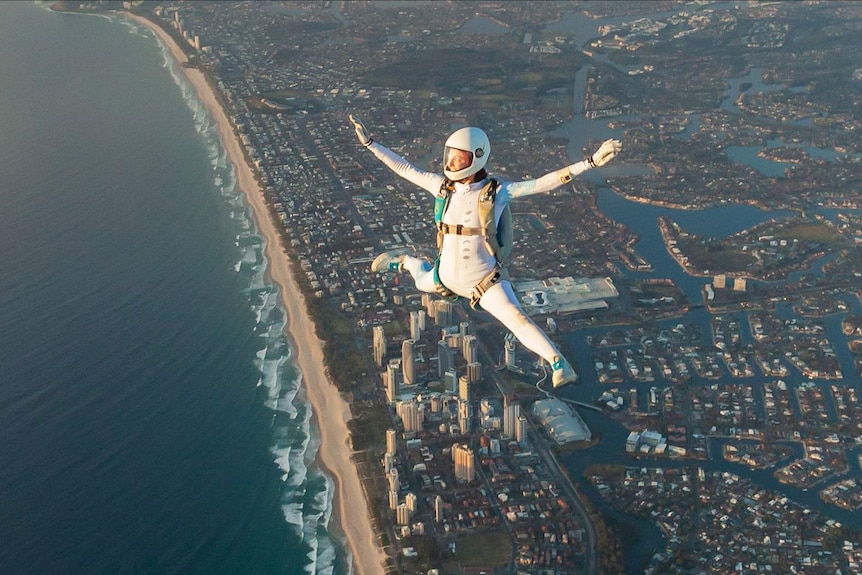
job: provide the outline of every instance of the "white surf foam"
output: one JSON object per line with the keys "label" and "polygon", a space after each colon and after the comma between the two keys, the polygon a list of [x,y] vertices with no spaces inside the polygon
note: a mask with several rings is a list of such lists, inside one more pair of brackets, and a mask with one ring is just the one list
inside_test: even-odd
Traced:
{"label": "white surf foam", "polygon": [[[275,464],[283,483],[281,498],[282,510],[286,523],[296,528],[296,534],[309,548],[307,573],[332,574],[343,543],[334,540],[327,530],[332,514],[333,485],[330,478],[324,475],[315,462],[319,445],[319,435],[311,426],[311,410],[304,398],[301,374],[291,360],[295,356],[284,334],[286,318],[276,286],[270,284],[265,274],[269,263],[265,256],[266,242],[258,233],[244,196],[237,187],[236,175],[217,130],[217,126],[166,48],[159,40],[166,67],[192,113],[196,132],[202,137],[213,171],[214,184],[232,210],[231,218],[237,230],[238,261],[234,268],[238,273],[247,268],[251,271],[247,293],[265,294],[261,300],[252,300],[252,312],[255,316],[255,330],[265,341],[265,347],[257,352],[255,359],[261,374],[256,386],[266,389],[264,404],[273,411],[272,430],[272,449]],[[244,266],[248,249],[254,250],[256,265]],[[343,553],[348,569],[352,574],[352,560],[348,553]],[[254,236],[258,241],[247,242]]]}

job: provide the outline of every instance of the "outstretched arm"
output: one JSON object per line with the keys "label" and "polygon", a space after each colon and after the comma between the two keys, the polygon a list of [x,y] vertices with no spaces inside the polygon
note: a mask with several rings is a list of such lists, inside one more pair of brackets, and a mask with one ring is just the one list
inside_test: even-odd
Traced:
{"label": "outstretched arm", "polygon": [[590,156],[565,168],[547,174],[536,179],[519,182],[515,182],[510,185],[509,193],[511,198],[521,197],[550,191],[570,182],[572,178],[592,168],[603,166],[613,159],[622,148],[620,140],[610,139],[602,143],[598,150]]}
{"label": "outstretched arm", "polygon": [[353,126],[359,143],[369,149],[377,158],[398,175],[403,178],[433,194],[437,194],[444,180],[443,176],[422,170],[394,152],[374,141],[364,124],[355,116],[349,114],[349,119]]}

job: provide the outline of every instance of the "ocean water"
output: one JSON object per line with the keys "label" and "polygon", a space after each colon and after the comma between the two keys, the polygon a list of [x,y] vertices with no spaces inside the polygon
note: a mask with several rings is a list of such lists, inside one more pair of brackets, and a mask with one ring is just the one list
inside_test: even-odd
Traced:
{"label": "ocean water", "polygon": [[283,329],[285,318],[275,289],[267,283],[261,242],[241,198],[212,122],[154,35],[122,18],[52,13],[45,4],[0,2],[0,557],[0,573],[17,574],[237,574],[346,573],[351,559],[329,530],[332,484],[314,465],[317,441]]}

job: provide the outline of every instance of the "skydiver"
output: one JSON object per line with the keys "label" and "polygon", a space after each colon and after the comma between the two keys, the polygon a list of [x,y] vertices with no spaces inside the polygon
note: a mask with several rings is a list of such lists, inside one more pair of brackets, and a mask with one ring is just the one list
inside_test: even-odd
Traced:
{"label": "skydiver", "polygon": [[[435,219],[437,223],[439,256],[434,264],[408,254],[406,249],[391,250],[378,255],[371,265],[371,272],[408,271],[420,291],[469,298],[473,307],[487,311],[513,333],[522,344],[548,362],[552,368],[552,383],[555,388],[576,380],[578,375],[550,339],[522,310],[503,266],[497,232],[504,211],[510,200],[554,190],[589,169],[605,165],[620,152],[621,141],[613,139],[605,140],[595,153],[585,159],[536,179],[514,182],[500,181],[490,178],[485,168],[491,152],[489,139],[483,130],[475,127],[464,127],[451,134],[444,144],[443,175],[422,170],[374,140],[359,118],[349,115],[359,143],[396,174],[435,196]],[[486,222],[482,222],[483,202],[490,201],[490,210],[485,206]]]}

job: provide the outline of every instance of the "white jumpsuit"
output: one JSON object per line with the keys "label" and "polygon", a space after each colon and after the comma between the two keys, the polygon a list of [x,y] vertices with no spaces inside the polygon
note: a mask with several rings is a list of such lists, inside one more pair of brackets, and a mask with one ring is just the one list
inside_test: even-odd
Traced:
{"label": "white jumpsuit", "polygon": [[[445,234],[440,252],[439,279],[446,288],[458,295],[469,299],[477,285],[492,272],[497,262],[481,235],[472,236]],[[508,280],[502,280],[489,288],[479,301],[481,308],[488,312],[509,329],[523,345],[550,363],[561,354],[547,336],[522,310]],[[588,167],[585,161],[535,179],[518,182],[500,181],[495,201],[495,218],[498,223],[503,210],[511,199],[550,191],[570,181],[572,176],[585,171]],[[446,224],[477,228],[481,226],[478,204],[478,195],[486,181],[469,183],[456,182],[442,221]],[[400,156],[376,142],[372,142],[368,147],[378,159],[400,176],[436,196],[445,180],[444,176],[419,169]],[[432,264],[424,260],[406,255],[401,266],[413,276],[417,289],[424,292],[436,293]]]}

